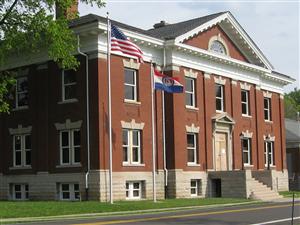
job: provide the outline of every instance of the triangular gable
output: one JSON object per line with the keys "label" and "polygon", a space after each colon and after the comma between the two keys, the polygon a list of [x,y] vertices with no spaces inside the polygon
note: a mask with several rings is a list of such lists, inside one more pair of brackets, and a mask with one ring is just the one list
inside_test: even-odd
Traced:
{"label": "triangular gable", "polygon": [[212,118],[213,120],[214,121],[218,123],[224,123],[231,124],[235,124],[235,122],[233,118],[231,117],[226,113],[222,114],[218,114]]}
{"label": "triangular gable", "polygon": [[244,30],[232,15],[229,11],[215,18],[175,38],[175,43],[184,43],[184,41],[216,25],[219,25],[220,27],[226,34],[239,50],[247,59],[250,63],[264,67],[269,69],[273,69],[272,65]]}

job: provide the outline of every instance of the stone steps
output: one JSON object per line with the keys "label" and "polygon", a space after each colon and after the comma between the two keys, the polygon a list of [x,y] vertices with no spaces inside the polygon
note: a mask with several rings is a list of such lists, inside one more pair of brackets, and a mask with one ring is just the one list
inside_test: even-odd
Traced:
{"label": "stone steps", "polygon": [[283,198],[282,197],[281,195],[280,195],[275,191],[265,185],[257,180],[253,178],[251,178],[248,182],[250,189],[250,198],[253,199],[265,201],[270,201]]}

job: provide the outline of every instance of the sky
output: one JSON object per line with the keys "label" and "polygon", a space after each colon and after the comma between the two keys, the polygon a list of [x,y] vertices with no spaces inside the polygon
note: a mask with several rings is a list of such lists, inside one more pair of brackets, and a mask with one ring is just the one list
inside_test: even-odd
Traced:
{"label": "sky", "polygon": [[106,17],[106,12],[109,12],[111,19],[144,29],[150,29],[154,24],[163,20],[169,23],[175,23],[219,12],[230,11],[244,29],[268,59],[277,71],[297,79],[297,81],[291,85],[285,86],[285,92],[289,92],[295,87],[300,88],[300,53],[299,49],[300,25],[300,19],[299,15],[300,7],[300,0],[287,0],[283,1],[275,0],[254,0],[250,1],[242,0],[225,0],[221,1],[217,0],[159,0],[106,0],[106,7],[101,8],[93,7],[80,3],[79,6],[79,12],[81,16],[91,13]]}

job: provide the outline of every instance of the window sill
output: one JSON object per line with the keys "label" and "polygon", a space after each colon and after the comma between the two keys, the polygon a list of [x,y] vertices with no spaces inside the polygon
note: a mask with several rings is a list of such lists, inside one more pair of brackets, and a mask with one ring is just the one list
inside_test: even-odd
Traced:
{"label": "window sill", "polygon": [[250,169],[254,167],[254,165],[248,164],[244,164],[244,168],[247,169],[249,168]]}
{"label": "window sill", "polygon": [[61,165],[57,165],[56,168],[78,168],[83,166],[79,163],[80,164],[75,164]]}
{"label": "window sill", "polygon": [[267,123],[273,124],[273,121],[269,120],[265,120],[266,124]]}
{"label": "window sill", "polygon": [[216,113],[223,114],[225,113],[225,111],[217,110],[216,109]]}
{"label": "window sill", "polygon": [[188,105],[184,106],[187,108],[185,109],[192,110],[198,111],[200,109],[198,108],[193,106],[189,106]]}
{"label": "window sill", "polygon": [[67,99],[69,100],[64,100],[57,103],[58,104],[65,104],[78,102],[78,99]]}
{"label": "window sill", "polygon": [[21,107],[13,108],[12,111],[18,111],[30,109],[29,108],[28,106],[23,106]]}
{"label": "window sill", "polygon": [[9,167],[9,170],[29,170],[33,168],[30,166],[15,166],[13,167]]}
{"label": "window sill", "polygon": [[136,101],[132,100],[124,99],[124,103],[134,104],[137,105],[141,105],[141,102]]}
{"label": "window sill", "polygon": [[202,164],[192,163],[187,163],[187,166],[192,167],[200,167],[201,165]]}
{"label": "window sill", "polygon": [[124,162],[123,161],[122,166],[127,167],[143,167],[146,165],[144,164],[132,164]]}
{"label": "window sill", "polygon": [[242,113],[242,117],[248,118],[252,118],[252,116],[251,115],[243,114]]}
{"label": "window sill", "polygon": [[[272,169],[276,169],[276,165],[270,165],[269,168]],[[268,169],[268,167],[269,166],[265,165],[265,169]]]}

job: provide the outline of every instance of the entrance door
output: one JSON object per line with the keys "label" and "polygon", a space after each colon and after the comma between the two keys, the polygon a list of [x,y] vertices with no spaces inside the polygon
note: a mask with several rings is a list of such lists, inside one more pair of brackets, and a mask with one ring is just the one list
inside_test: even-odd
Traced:
{"label": "entrance door", "polygon": [[227,134],[225,133],[216,133],[215,136],[215,167],[216,171],[224,171],[228,169],[227,160],[227,151],[228,153],[227,144]]}

